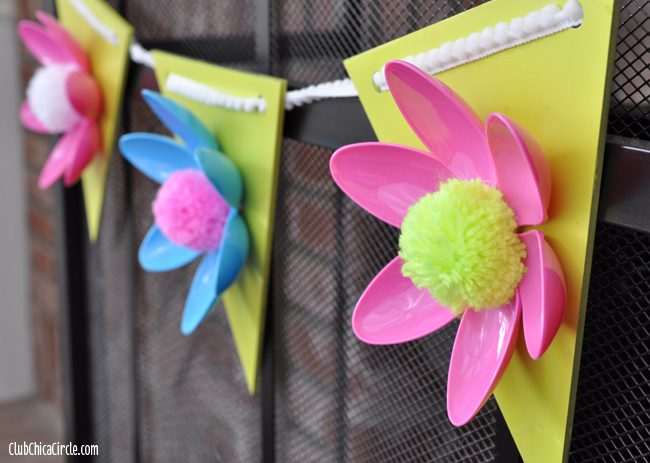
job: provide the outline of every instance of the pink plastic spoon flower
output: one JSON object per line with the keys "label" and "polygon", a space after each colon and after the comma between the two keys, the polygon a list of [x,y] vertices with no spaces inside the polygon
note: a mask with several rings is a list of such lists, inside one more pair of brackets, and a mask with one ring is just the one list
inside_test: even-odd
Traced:
{"label": "pink plastic spoon flower", "polygon": [[101,89],[92,75],[88,57],[77,41],[51,16],[39,10],[36,15],[42,25],[31,21],[22,20],[18,26],[18,33],[25,46],[42,66],[35,73],[27,87],[27,97],[20,107],[20,119],[25,127],[38,133],[55,134],[63,134],[47,160],[37,183],[41,189],[47,189],[63,177],[65,186],[73,185],[79,178],[83,170],[91,161],[96,153],[100,153],[102,148],[102,138],[100,128],[97,120],[102,109],[103,99]]}
{"label": "pink plastic spoon flower", "polygon": [[[536,360],[545,352],[560,327],[565,307],[565,284],[562,269],[554,252],[540,231],[532,230],[522,233],[518,227],[538,225],[546,221],[551,188],[550,173],[546,158],[539,144],[525,129],[503,114],[490,113],[485,125],[469,105],[445,84],[405,62],[393,61],[386,66],[386,78],[394,100],[408,123],[430,152],[386,143],[364,143],[343,147],[333,155],[330,166],[334,180],[350,198],[374,216],[401,229],[400,254],[373,279],[357,303],[352,320],[354,332],[362,341],[372,344],[397,344],[426,336],[462,316],[452,352],[448,380],[447,405],[450,421],[457,426],[465,424],[475,416],[492,393],[509,364],[516,345],[521,318],[528,352]],[[448,302],[447,307],[433,296]]]}

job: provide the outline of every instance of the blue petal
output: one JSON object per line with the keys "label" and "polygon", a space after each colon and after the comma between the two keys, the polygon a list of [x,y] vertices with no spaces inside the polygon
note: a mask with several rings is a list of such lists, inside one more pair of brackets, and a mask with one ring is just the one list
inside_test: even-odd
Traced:
{"label": "blue petal", "polygon": [[173,243],[163,235],[159,228],[154,224],[145,237],[139,249],[138,257],[141,265],[145,270],[156,272],[172,270],[183,266],[189,263],[199,256],[201,253]]}
{"label": "blue petal", "polygon": [[217,281],[219,270],[219,259],[220,249],[211,253],[206,254],[200,264],[195,275],[186,301],[181,323],[181,332],[186,335],[192,333],[214,306],[218,300],[217,287]]}
{"label": "blue petal", "polygon": [[221,152],[207,148],[201,148],[195,151],[195,158],[207,176],[224,199],[229,203],[231,207],[240,208],[243,192],[243,185],[241,176],[239,170],[231,160]]}
{"label": "blue petal", "polygon": [[189,168],[200,169],[191,151],[186,147],[168,137],[156,134],[142,133],[134,133],[121,136],[119,143],[120,150],[126,159],[143,173],[157,182],[162,183],[175,171]]}
{"label": "blue petal", "polygon": [[248,257],[250,240],[247,227],[242,217],[233,209],[229,218],[221,245],[220,267],[217,284],[217,292],[220,294],[232,285],[239,275]]}
{"label": "blue petal", "polygon": [[186,108],[180,104],[158,93],[146,89],[141,91],[143,96],[149,106],[157,116],[167,127],[171,132],[179,136],[187,145],[192,151],[197,148],[202,147],[208,147],[214,149],[218,149],[218,144],[210,132],[204,124]]}
{"label": "blue petal", "polygon": [[239,275],[247,258],[249,247],[249,235],[245,224],[235,208],[230,213],[220,248],[204,257],[195,276],[186,302],[181,324],[181,331],[187,335],[194,331],[217,302],[221,294],[232,285]]}

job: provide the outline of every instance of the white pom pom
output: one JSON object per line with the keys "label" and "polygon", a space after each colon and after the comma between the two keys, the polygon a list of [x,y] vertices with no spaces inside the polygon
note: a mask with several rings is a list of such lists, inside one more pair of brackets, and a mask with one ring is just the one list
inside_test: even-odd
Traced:
{"label": "white pom pom", "polygon": [[524,31],[529,34],[534,33],[539,29],[539,23],[540,13],[537,11],[528,13],[524,19]]}
{"label": "white pom pom", "polygon": [[383,77],[380,71],[378,71],[374,73],[372,78],[373,80],[374,85],[377,87],[381,87]]}
{"label": "white pom pom", "polygon": [[496,43],[500,45],[504,45],[508,42],[509,38],[509,24],[505,22],[501,22],[496,25],[494,30],[495,32],[494,38]]}
{"label": "white pom pom", "polygon": [[429,71],[433,73],[440,65],[439,50],[437,49],[433,49],[428,51],[426,57],[427,59],[427,63]]}
{"label": "white pom pom", "polygon": [[584,16],[584,12],[581,4],[576,0],[570,0],[563,6],[563,11],[570,20],[575,21],[579,21],[583,20]]}
{"label": "white pom pom", "polygon": [[494,44],[494,29],[490,27],[486,27],[481,33],[481,37],[480,44],[481,42],[481,47],[485,50],[492,48]]}
{"label": "white pom pom", "polygon": [[71,66],[61,65],[50,65],[37,69],[28,85],[26,92],[27,99],[32,110],[37,119],[52,133],[62,133],[68,131],[84,119],[74,108],[67,97],[66,84],[69,75],[77,69]]}
{"label": "white pom pom", "polygon": [[549,28],[553,27],[556,23],[556,18],[555,20],[556,15],[560,10],[558,6],[554,4],[549,4],[540,10],[540,26],[543,28]]}
{"label": "white pom pom", "polygon": [[419,53],[415,58],[415,65],[419,68],[426,71],[427,69],[426,53]]}
{"label": "white pom pom", "polygon": [[524,28],[524,18],[518,17],[511,20],[509,27],[510,32],[515,39],[521,39],[525,35]]}
{"label": "white pom pom", "polygon": [[259,113],[265,113],[266,111],[266,102],[264,98],[262,97],[261,96],[258,100],[258,109]]}
{"label": "white pom pom", "polygon": [[415,57],[412,55],[410,55],[403,59],[408,63],[414,65],[415,63]]}
{"label": "white pom pom", "polygon": [[244,105],[244,110],[249,113],[254,111],[257,105],[257,101],[253,99],[247,99]]}
{"label": "white pom pom", "polygon": [[441,63],[445,64],[449,64],[454,60],[453,51],[453,42],[447,42],[442,44],[439,50],[439,56]]}
{"label": "white pom pom", "polygon": [[240,98],[239,98],[235,100],[234,109],[238,111],[242,111],[244,108],[244,100]]}
{"label": "white pom pom", "polygon": [[473,55],[480,53],[480,42],[481,34],[477,32],[473,32],[467,39],[466,47],[468,54]]}
{"label": "white pom pom", "polygon": [[556,24],[562,23],[562,22],[567,20],[568,19],[566,14],[562,11],[558,11],[555,16],[555,20]]}
{"label": "white pom pom", "polygon": [[467,53],[466,46],[467,40],[464,38],[459,38],[454,42],[453,47],[453,55],[457,60],[462,61],[467,59]]}

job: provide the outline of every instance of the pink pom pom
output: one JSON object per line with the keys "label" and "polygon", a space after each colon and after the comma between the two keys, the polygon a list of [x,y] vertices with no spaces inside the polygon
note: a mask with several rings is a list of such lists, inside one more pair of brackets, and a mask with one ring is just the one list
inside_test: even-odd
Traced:
{"label": "pink pom pom", "polygon": [[230,208],[228,204],[217,191],[203,172],[193,169],[187,169],[175,172],[163,183],[152,206],[156,223],[164,235],[172,242],[190,249],[203,252],[212,252],[219,247]]}

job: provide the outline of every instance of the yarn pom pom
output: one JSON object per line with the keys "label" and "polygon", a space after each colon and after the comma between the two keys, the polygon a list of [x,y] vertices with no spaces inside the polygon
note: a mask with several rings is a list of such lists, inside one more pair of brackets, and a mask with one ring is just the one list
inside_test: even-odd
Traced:
{"label": "yarn pom pom", "polygon": [[411,279],[418,288],[426,288],[437,301],[459,315],[468,307],[476,310],[499,307],[510,301],[526,270],[522,260],[526,258],[526,247],[516,233],[516,224],[513,211],[503,199],[501,192],[484,184],[478,179],[467,181],[452,179],[440,186],[439,191],[425,196],[417,203],[411,206],[402,224],[399,255],[405,262],[402,268],[403,275]]}
{"label": "yarn pom pom", "polygon": [[26,92],[27,99],[35,116],[51,133],[61,133],[66,132],[82,121],[82,116],[76,111],[69,100],[66,88],[66,83],[70,74],[76,71],[75,67],[67,65],[50,65],[37,69],[28,85]]}
{"label": "yarn pom pom", "polygon": [[164,235],[172,242],[193,250],[207,253],[218,249],[230,209],[229,205],[222,197],[202,171],[191,169],[176,171],[165,181],[159,190],[152,207],[156,223]]}

